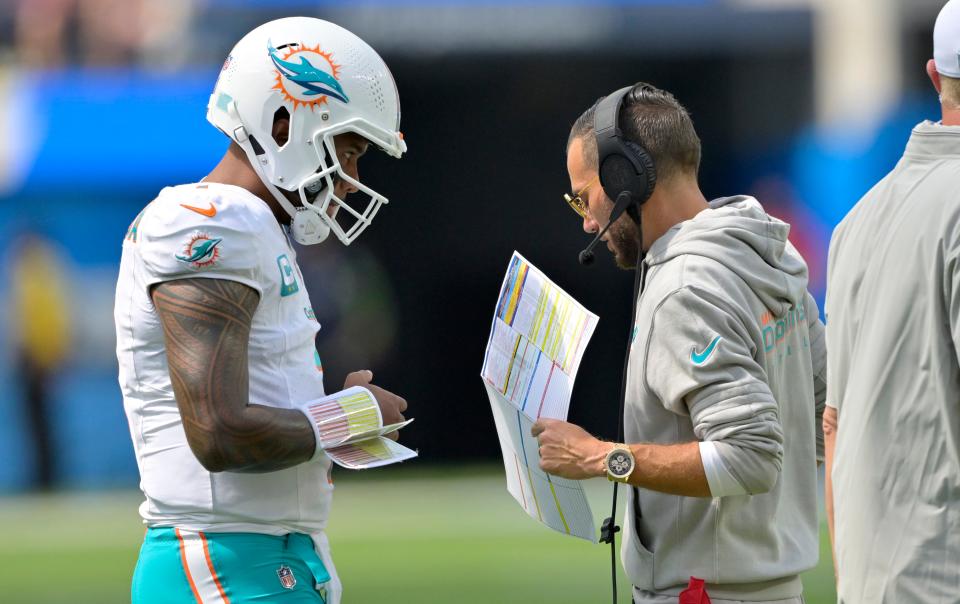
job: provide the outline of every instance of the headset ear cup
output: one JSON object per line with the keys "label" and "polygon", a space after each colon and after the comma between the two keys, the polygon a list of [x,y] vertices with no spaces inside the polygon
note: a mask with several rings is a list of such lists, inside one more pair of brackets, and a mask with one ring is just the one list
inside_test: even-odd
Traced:
{"label": "headset ear cup", "polygon": [[640,182],[638,178],[636,168],[628,157],[620,153],[611,153],[602,159],[599,169],[600,181],[605,193],[610,200],[615,201],[623,191],[630,192],[631,196],[635,195]]}
{"label": "headset ear cup", "polygon": [[649,154],[642,146],[631,141],[624,140],[622,144],[629,150],[633,157],[634,163],[637,167],[637,187],[634,189],[635,193],[635,202],[639,206],[646,202],[652,194],[657,182],[657,177],[656,168],[652,158]]}

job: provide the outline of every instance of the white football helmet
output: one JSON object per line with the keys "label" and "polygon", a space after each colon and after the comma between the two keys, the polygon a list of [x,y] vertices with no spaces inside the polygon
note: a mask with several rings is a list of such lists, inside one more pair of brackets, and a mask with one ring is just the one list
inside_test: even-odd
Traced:
{"label": "white football helmet", "polygon": [[[336,24],[314,18],[294,17],[271,21],[254,29],[239,41],[226,60],[208,104],[206,119],[242,147],[262,181],[292,218],[291,229],[294,240],[304,244],[320,243],[332,232],[347,246],[367,227],[386,198],[344,172],[338,160],[333,137],[344,132],[355,132],[398,159],[407,149],[399,128],[400,114],[399,95],[391,73],[379,55],[360,38]],[[353,207],[334,193],[337,178],[346,181],[369,198],[365,207]],[[275,115],[284,108],[290,114],[289,140],[280,147],[271,136]],[[302,206],[293,205],[278,189],[298,192]]]}

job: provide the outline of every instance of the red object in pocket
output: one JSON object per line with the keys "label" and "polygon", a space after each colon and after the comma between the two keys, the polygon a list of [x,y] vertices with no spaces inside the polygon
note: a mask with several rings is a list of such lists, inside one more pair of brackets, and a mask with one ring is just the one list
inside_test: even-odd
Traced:
{"label": "red object in pocket", "polygon": [[712,604],[705,587],[705,581],[694,577],[690,577],[689,587],[680,593],[679,600],[679,604]]}

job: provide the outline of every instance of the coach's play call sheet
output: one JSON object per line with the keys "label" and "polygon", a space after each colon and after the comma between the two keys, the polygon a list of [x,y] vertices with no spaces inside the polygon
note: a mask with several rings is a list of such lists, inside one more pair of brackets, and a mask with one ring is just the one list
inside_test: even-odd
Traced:
{"label": "coach's play call sheet", "polygon": [[556,285],[518,253],[513,253],[499,294],[481,374],[491,404],[502,451],[508,490],[529,515],[557,531],[594,542],[597,540],[593,516],[580,482],[551,476],[540,470],[538,444],[530,432],[533,423],[540,417],[566,420],[574,380],[584,352],[599,319]]}

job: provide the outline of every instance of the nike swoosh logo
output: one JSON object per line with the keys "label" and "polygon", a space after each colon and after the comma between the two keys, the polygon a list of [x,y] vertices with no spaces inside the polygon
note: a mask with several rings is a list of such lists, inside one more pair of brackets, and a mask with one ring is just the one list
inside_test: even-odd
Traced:
{"label": "nike swoosh logo", "polygon": [[216,217],[217,211],[214,205],[210,202],[209,208],[200,208],[193,206],[185,204],[179,204],[184,208],[195,212],[209,218]]}
{"label": "nike swoosh logo", "polygon": [[702,365],[712,353],[722,338],[720,336],[716,336],[710,343],[702,353],[697,353],[695,347],[691,352],[691,361],[696,365]]}

